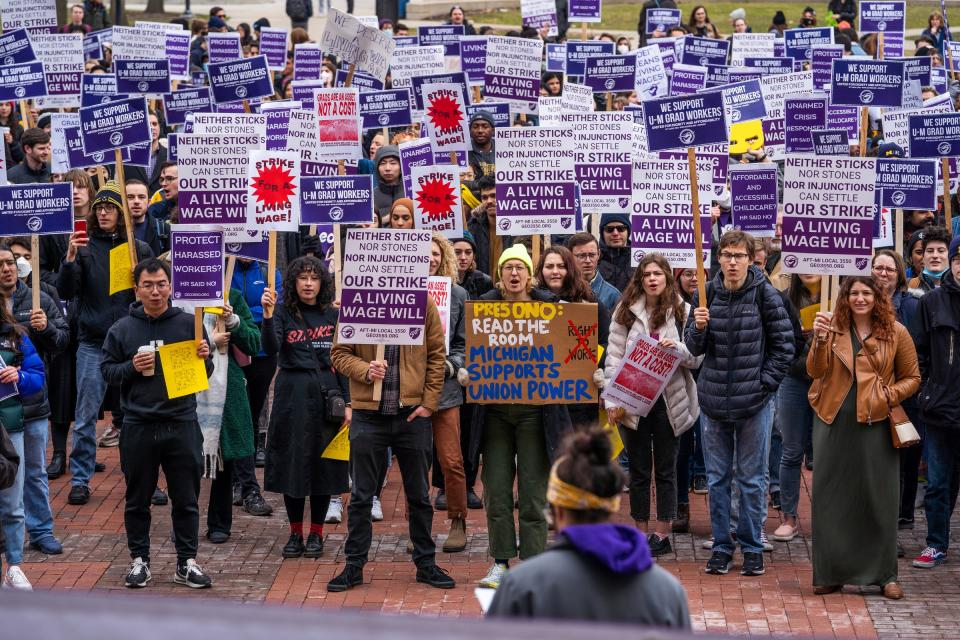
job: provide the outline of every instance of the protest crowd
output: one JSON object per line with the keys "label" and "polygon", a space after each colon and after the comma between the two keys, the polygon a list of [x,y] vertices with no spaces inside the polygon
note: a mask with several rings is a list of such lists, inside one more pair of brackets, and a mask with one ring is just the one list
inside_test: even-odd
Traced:
{"label": "protest crowd", "polygon": [[[358,17],[331,8],[323,34],[307,33],[311,2],[286,2],[291,25],[231,24],[221,6],[200,19],[114,25],[100,0],[74,5],[58,26],[53,2],[4,0],[0,79],[0,427],[0,530],[3,587],[30,591],[22,550],[63,554],[50,504],[50,482],[69,481],[69,505],[88,505],[100,448],[119,447],[125,494],[124,522],[131,561],[123,584],[138,589],[151,581],[151,506],[170,503],[177,560],[173,581],[195,589],[217,586],[202,565],[204,546],[230,540],[234,509],[280,520],[264,493],[278,497],[288,524],[282,558],[321,558],[325,524],[346,522],[345,563],[326,587],[331,593],[362,587],[388,469],[400,468],[416,582],[448,590],[462,577],[437,565],[435,552],[460,553],[468,547],[467,511],[485,510],[490,570],[477,586],[495,591],[487,615],[591,619],[690,628],[685,591],[655,560],[672,552],[671,536],[690,529],[690,493],[709,496],[708,574],[763,575],[774,544],[810,537],[814,593],[826,595],[848,586],[876,587],[889,599],[900,600],[898,529],[913,528],[920,494],[927,542],[911,568],[931,570],[946,562],[960,470],[960,176],[960,47],[951,39],[945,7],[932,11],[922,36],[906,38],[906,4],[898,0],[835,0],[796,16],[731,14],[729,28],[712,21],[705,6],[678,8],[674,0],[648,0],[639,7],[638,37],[587,36],[587,24],[600,21],[601,2],[523,1],[521,31],[477,26],[456,6],[442,24],[408,29],[401,15]],[[799,511],[803,471],[812,471],[812,531],[802,531]],[[446,512],[450,531],[433,532],[433,511]],[[210,491],[205,523],[199,505],[201,487]]]}

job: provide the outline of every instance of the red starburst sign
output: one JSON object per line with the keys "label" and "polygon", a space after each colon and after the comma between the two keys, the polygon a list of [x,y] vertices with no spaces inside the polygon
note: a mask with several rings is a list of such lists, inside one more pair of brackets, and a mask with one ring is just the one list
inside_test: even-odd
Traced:
{"label": "red starburst sign", "polygon": [[294,179],[290,169],[283,160],[276,159],[268,159],[256,163],[255,172],[251,180],[252,194],[261,208],[267,211],[285,210],[291,208],[291,201],[294,194]]}
{"label": "red starburst sign", "polygon": [[455,83],[439,83],[437,84],[425,84],[423,88],[424,102],[428,132],[431,139],[431,146],[434,153],[445,153],[457,151],[467,151],[469,147],[469,127],[462,87]]}
{"label": "red starburst sign", "polygon": [[300,160],[298,152],[255,150],[251,150],[248,164],[247,185],[247,229],[286,231],[294,231],[298,228],[300,213]]}
{"label": "red starburst sign", "polygon": [[413,197],[417,219],[417,228],[439,231],[451,237],[460,237],[453,235],[458,232],[462,235],[462,225],[459,171],[459,167],[450,167],[427,166],[412,168]]}
{"label": "red starburst sign", "polygon": [[460,107],[456,97],[448,91],[437,91],[434,95],[432,100],[428,108],[427,113],[433,126],[441,132],[447,132],[457,130],[461,125],[464,114]]}

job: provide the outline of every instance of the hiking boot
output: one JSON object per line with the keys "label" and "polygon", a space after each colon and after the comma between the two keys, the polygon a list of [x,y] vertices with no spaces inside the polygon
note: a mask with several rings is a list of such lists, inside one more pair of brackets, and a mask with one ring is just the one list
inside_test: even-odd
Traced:
{"label": "hiking boot", "polygon": [[448,507],[447,498],[444,490],[440,489],[435,500],[434,506],[436,511],[446,511]]}
{"label": "hiking boot", "polygon": [[106,430],[101,437],[98,444],[99,448],[107,448],[118,447],[120,435],[121,430],[115,426],[111,425]]}
{"label": "hiking boot", "polygon": [[758,576],[763,575],[765,571],[763,557],[762,553],[750,552],[743,552],[743,562],[741,570],[741,575],[746,576]]}
{"label": "hiking boot", "polygon": [[452,519],[448,536],[442,546],[442,551],[449,553],[459,552],[465,549],[467,544],[465,524],[465,519],[462,517]]}
{"label": "hiking boot", "polygon": [[328,524],[338,524],[342,522],[343,505],[341,496],[333,496],[330,501],[325,518],[324,522]]}
{"label": "hiking boot", "polygon": [[342,592],[359,585],[363,584],[363,578],[362,567],[354,565],[347,564],[341,573],[327,583],[327,592]]}
{"label": "hiking boot", "polygon": [[484,578],[479,581],[479,586],[485,588],[497,589],[508,572],[508,566],[495,562],[490,569]]}
{"label": "hiking boot", "polygon": [[141,588],[145,587],[152,577],[148,563],[144,561],[140,556],[133,559],[124,581],[125,586],[129,588]]}
{"label": "hiking boot", "polygon": [[432,564],[425,567],[416,569],[416,582],[424,583],[436,588],[443,589],[451,589],[455,587],[455,581],[446,570],[442,569],[435,564]]}
{"label": "hiking boot", "polygon": [[282,550],[282,557],[287,559],[292,558],[298,558],[303,556],[305,551],[304,540],[302,534],[298,533],[291,533],[287,543]]}
{"label": "hiking boot", "polygon": [[648,544],[652,557],[658,557],[672,552],[672,547],[669,537],[661,537],[656,534],[651,534],[648,538]]}
{"label": "hiking boot", "polygon": [[672,532],[677,533],[687,533],[689,530],[689,504],[677,504],[677,516],[672,525]]}
{"label": "hiking boot", "polygon": [[259,491],[255,491],[243,499],[243,510],[254,516],[270,516],[273,512],[273,508],[264,499]]}
{"label": "hiking boot", "polygon": [[309,534],[304,548],[303,557],[310,558],[319,558],[322,554],[324,543],[323,539],[319,533],[313,532]]}
{"label": "hiking boot", "polygon": [[90,498],[91,492],[90,488],[86,485],[73,485],[69,493],[67,501],[69,505],[84,505],[88,503]]}
{"label": "hiking boot", "polygon": [[181,584],[196,589],[208,588],[212,586],[212,580],[193,559],[189,559],[183,564],[178,563],[174,578],[175,584]]}
{"label": "hiking boot", "polygon": [[721,551],[714,551],[708,561],[705,569],[706,573],[714,575],[724,575],[728,573],[732,563],[732,557],[731,555]]}

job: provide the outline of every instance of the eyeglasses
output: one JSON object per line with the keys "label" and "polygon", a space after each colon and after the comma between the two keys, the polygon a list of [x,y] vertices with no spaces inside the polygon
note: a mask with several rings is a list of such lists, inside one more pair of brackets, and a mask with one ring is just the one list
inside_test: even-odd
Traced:
{"label": "eyeglasses", "polygon": [[573,254],[573,256],[576,260],[586,262],[591,262],[599,258],[599,253],[580,253],[578,254]]}
{"label": "eyeglasses", "polygon": [[626,233],[629,229],[625,226],[615,225],[609,225],[604,228],[606,232],[613,233]]}
{"label": "eyeglasses", "polygon": [[719,254],[719,259],[727,261],[741,261],[745,260],[749,258],[749,254],[745,253],[733,253],[724,251]]}
{"label": "eyeglasses", "polygon": [[177,177],[165,176],[161,176],[158,178],[158,182],[163,183],[175,181],[177,180]]}
{"label": "eyeglasses", "polygon": [[874,272],[881,273],[889,273],[894,274],[898,272],[896,268],[881,266],[875,266],[871,268]]}
{"label": "eyeglasses", "polygon": [[0,267],[16,267],[16,260],[0,260]]}
{"label": "eyeglasses", "polygon": [[155,289],[160,290],[164,290],[170,286],[170,283],[167,281],[162,281],[158,282],[146,282],[137,286],[139,288],[147,291],[151,291]]}
{"label": "eyeglasses", "polygon": [[507,265],[502,268],[502,271],[507,271],[513,273],[518,273],[522,272],[528,268],[524,265]]}

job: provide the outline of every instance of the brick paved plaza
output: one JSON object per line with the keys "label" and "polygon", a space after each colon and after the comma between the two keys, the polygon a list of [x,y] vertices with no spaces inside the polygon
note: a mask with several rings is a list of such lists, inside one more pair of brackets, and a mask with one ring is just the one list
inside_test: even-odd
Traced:
{"label": "brick paved plaza", "polygon": [[[232,537],[225,545],[212,545],[203,538],[208,481],[203,482],[200,552],[197,559],[215,580],[213,590],[191,591],[172,583],[175,556],[170,536],[169,506],[154,508],[152,567],[154,579],[145,591],[126,590],[122,584],[129,560],[123,527],[123,482],[116,449],[98,449],[98,457],[108,468],[94,477],[90,504],[78,508],[65,504],[70,485],[69,474],[50,483],[57,533],[65,547],[64,555],[48,557],[26,550],[23,568],[37,589],[119,591],[147,597],[169,594],[188,598],[220,598],[268,605],[362,610],[380,613],[474,618],[481,614],[472,589],[488,568],[484,511],[468,513],[468,550],[457,554],[438,553],[438,561],[459,583],[453,591],[442,591],[414,582],[414,568],[405,551],[407,535],[399,470],[394,464],[382,499],[386,520],[374,525],[374,540],[363,586],[341,594],[327,594],[325,584],[342,566],[346,523],[325,526],[325,552],[321,559],[282,560],[279,552],[289,534],[280,496],[264,494],[276,511],[270,518],[252,517],[236,507]],[[810,539],[801,537],[790,543],[775,543],[775,552],[766,555],[766,576],[746,579],[733,571],[725,577],[707,576],[702,570],[710,552],[699,547],[709,530],[705,496],[691,495],[691,534],[673,536],[674,554],[660,559],[660,564],[676,575],[687,590],[694,627],[698,631],[757,635],[788,634],[866,638],[960,637],[957,609],[960,604],[960,566],[948,564],[931,571],[911,568],[909,561],[923,548],[924,518],[918,511],[916,530],[899,532],[907,554],[900,564],[900,579],[907,597],[899,603],[883,599],[878,590],[846,589],[842,595],[814,596],[811,585]],[[801,514],[803,531],[809,531],[809,472],[805,472]],[[442,513],[434,518],[435,537],[445,537],[448,526]],[[772,510],[767,532],[775,530],[777,513]],[[620,521],[628,522],[628,502],[624,500]]]}

